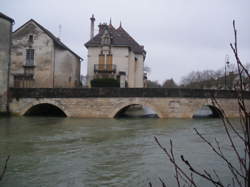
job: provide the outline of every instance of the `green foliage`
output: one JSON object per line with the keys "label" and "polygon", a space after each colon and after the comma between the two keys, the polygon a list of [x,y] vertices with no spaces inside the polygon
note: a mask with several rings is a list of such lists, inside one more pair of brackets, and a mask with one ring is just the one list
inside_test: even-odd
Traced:
{"label": "green foliage", "polygon": [[147,88],[161,88],[161,85],[157,82],[159,81],[155,81],[147,80]]}
{"label": "green foliage", "polygon": [[97,79],[93,79],[91,82],[91,87],[120,87],[120,81],[112,78],[99,78]]}

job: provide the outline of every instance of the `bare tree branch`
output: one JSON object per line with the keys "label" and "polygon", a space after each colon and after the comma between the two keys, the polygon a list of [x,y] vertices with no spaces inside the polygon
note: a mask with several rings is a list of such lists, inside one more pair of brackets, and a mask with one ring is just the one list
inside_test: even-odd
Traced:
{"label": "bare tree branch", "polygon": [[0,175],[0,181],[4,179],[3,178],[7,169],[7,165],[10,158],[10,155],[8,155],[5,161],[5,163],[1,174]]}
{"label": "bare tree branch", "polygon": [[[195,133],[206,143],[217,156],[227,164],[227,169],[231,172],[232,176],[232,183],[225,186],[240,186],[250,187],[250,112],[245,102],[246,88],[250,89],[250,76],[248,70],[242,63],[239,57],[238,51],[237,32],[235,24],[235,21],[233,21],[234,43],[230,43],[230,46],[234,54],[236,60],[238,76],[239,80],[238,85],[235,85],[235,90],[237,94],[237,101],[239,108],[240,121],[241,131],[237,130],[227,116],[223,108],[217,100],[213,95],[211,96],[212,104],[222,112],[219,115],[220,118],[224,127],[229,144],[237,158],[237,166],[234,166],[228,157],[224,154],[221,146],[219,141],[215,137],[215,144],[209,140],[196,129],[194,129]],[[215,186],[225,187],[221,179],[215,170],[211,173],[206,170],[201,171],[199,168],[194,168],[189,161],[185,159],[183,155],[181,155],[181,159],[184,164],[189,168],[190,176],[181,168],[179,164],[177,164],[176,157],[173,150],[173,144],[171,139],[170,142],[170,148],[168,149],[162,146],[155,136],[155,141],[162,150],[173,165],[175,170],[175,177],[178,187],[182,186],[181,182],[183,182],[189,186],[198,186],[194,179],[193,174],[202,178],[210,182]],[[243,143],[244,149],[243,147],[244,153],[240,152],[238,147],[239,143]],[[240,142],[236,141],[235,136],[239,138]],[[161,181],[163,186],[164,187],[167,185]]]}

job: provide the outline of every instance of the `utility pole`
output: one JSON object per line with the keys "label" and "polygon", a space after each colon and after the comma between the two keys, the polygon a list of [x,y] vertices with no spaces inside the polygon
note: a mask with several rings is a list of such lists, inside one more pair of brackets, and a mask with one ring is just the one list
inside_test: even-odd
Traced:
{"label": "utility pole", "polygon": [[229,55],[226,55],[225,58],[225,83],[224,88],[227,89],[227,78],[226,75],[227,77],[226,69],[230,62],[229,61]]}

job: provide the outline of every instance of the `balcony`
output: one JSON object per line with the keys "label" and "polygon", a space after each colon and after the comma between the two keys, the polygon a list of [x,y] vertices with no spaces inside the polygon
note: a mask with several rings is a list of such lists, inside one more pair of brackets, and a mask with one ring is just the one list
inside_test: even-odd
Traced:
{"label": "balcony", "polygon": [[94,67],[94,73],[116,73],[116,65],[112,64],[95,64]]}

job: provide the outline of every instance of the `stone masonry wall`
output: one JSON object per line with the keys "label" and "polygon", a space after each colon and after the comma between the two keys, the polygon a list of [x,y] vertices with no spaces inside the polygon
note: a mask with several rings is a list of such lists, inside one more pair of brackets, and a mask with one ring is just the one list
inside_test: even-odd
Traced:
{"label": "stone masonry wall", "polygon": [[[160,118],[191,118],[198,109],[205,105],[213,105],[209,95],[213,94],[217,96],[217,100],[226,113],[228,117],[239,117],[237,100],[235,98],[235,92],[231,91],[199,90],[177,89],[117,89],[41,89],[12,89],[12,99],[10,105],[11,112],[19,115],[23,115],[33,106],[39,104],[46,103],[54,105],[61,109],[69,117],[92,118],[112,118],[121,110],[129,105],[138,104],[149,107],[157,113]],[[245,92],[246,99],[246,106],[250,107],[250,96],[249,92]]]}
{"label": "stone masonry wall", "polygon": [[[15,74],[24,73],[24,66],[26,62],[26,50],[30,48],[34,49],[34,66],[35,64],[34,73],[34,78],[35,82],[34,83],[35,87],[40,88],[53,88],[53,82],[54,60],[54,43],[52,39],[45,33],[34,23],[31,21],[26,25],[13,33],[13,38],[12,43],[13,41],[12,53],[11,74],[13,75]],[[33,43],[29,44],[29,36],[33,35]]]}
{"label": "stone masonry wall", "polygon": [[7,100],[8,80],[8,76],[10,60],[10,47],[11,41],[12,23],[4,18],[0,17],[0,112],[7,112]]}

